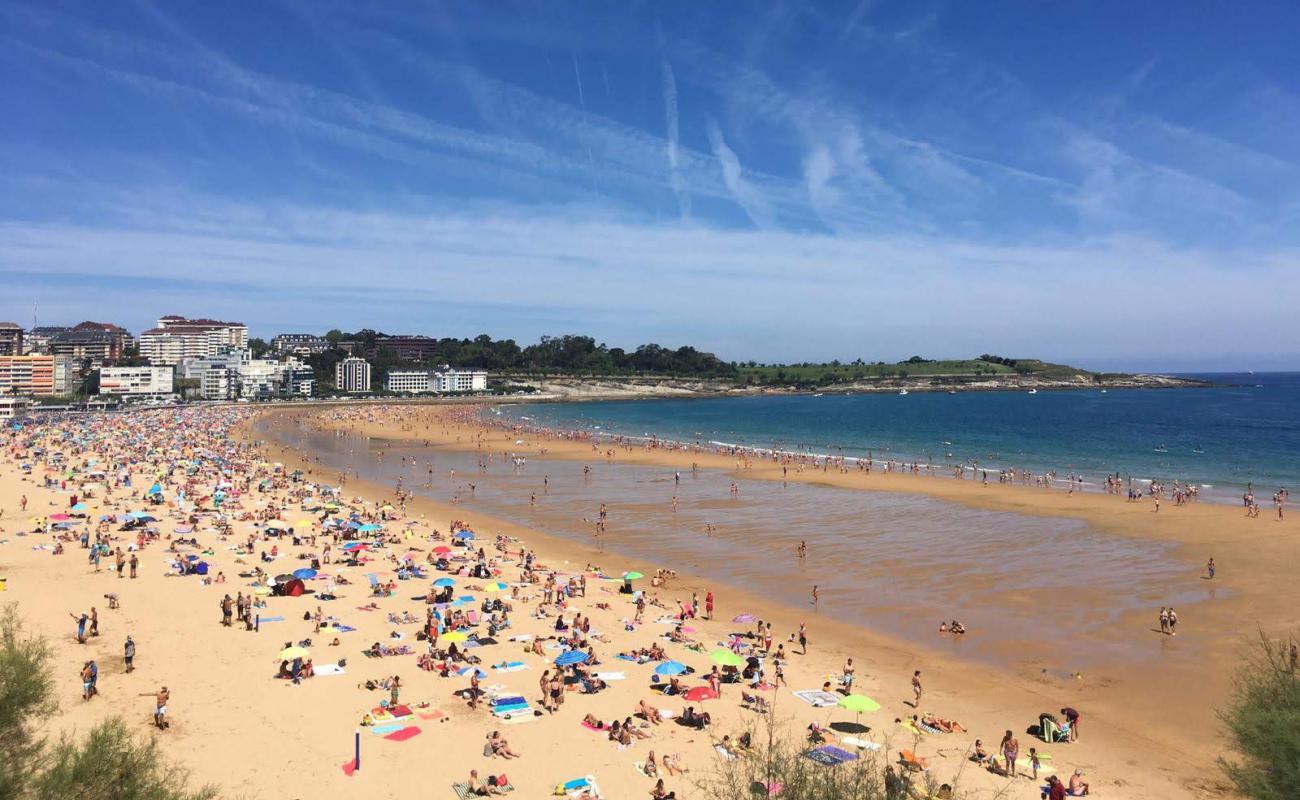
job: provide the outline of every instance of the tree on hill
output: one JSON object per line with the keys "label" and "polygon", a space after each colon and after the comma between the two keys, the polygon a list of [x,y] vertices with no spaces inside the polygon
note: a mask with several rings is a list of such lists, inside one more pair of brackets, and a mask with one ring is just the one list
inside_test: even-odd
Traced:
{"label": "tree on hill", "polygon": [[0,798],[15,800],[206,800],[218,796],[214,788],[189,789],[186,773],[165,762],[154,741],[140,742],[120,719],[111,719],[94,726],[84,738],[64,737],[52,744],[36,732],[41,721],[57,711],[50,649],[43,639],[25,635],[14,604],[0,612]]}

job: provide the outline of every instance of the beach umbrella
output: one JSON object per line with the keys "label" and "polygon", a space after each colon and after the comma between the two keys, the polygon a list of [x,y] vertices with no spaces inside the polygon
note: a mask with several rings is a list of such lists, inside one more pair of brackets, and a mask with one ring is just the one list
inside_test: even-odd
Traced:
{"label": "beach umbrella", "polygon": [[655,667],[654,674],[661,675],[678,675],[686,672],[688,668],[682,663],[675,661],[666,661]]}
{"label": "beach umbrella", "polygon": [[622,579],[627,581],[641,579],[645,577],[641,572],[633,571],[623,573]]}
{"label": "beach umbrella", "polygon": [[468,636],[465,632],[459,631],[452,631],[439,636],[441,642],[463,642],[467,640]]}
{"label": "beach umbrella", "polygon": [[442,588],[453,586],[455,582],[452,578],[444,577],[433,581],[432,585],[435,587]]}
{"label": "beach umbrella", "polygon": [[852,711],[857,714],[872,712],[879,710],[881,707],[878,702],[866,696],[857,694],[851,694],[841,698],[838,702],[838,706],[847,710]]}
{"label": "beach umbrella", "polygon": [[314,578],[317,574],[316,570],[309,568],[303,568],[296,570],[292,573],[293,577],[303,580]]}
{"label": "beach umbrella", "polygon": [[473,531],[467,530],[464,530],[454,533],[452,538],[464,540],[472,540],[476,538],[476,536]]}
{"label": "beach umbrella", "polygon": [[710,659],[715,663],[724,666],[730,666],[739,667],[745,664],[744,659],[732,651],[724,649],[718,649],[710,652]]}
{"label": "beach umbrella", "polygon": [[478,667],[470,666],[461,669],[457,671],[457,674],[462,677],[468,677],[471,675],[476,675],[480,680],[488,677],[487,673]]}
{"label": "beach umbrella", "polygon": [[562,654],[554,660],[554,664],[559,667],[563,667],[583,663],[588,660],[589,656],[586,652],[578,650],[570,650]]}
{"label": "beach umbrella", "polygon": [[369,523],[360,526],[357,531],[365,533],[381,531],[381,526],[373,523]]}
{"label": "beach umbrella", "polygon": [[711,687],[705,686],[698,686],[690,689],[683,694],[684,701],[693,702],[699,702],[711,699],[716,699],[720,696]]}
{"label": "beach umbrella", "polygon": [[71,511],[84,512],[89,510],[85,503],[77,503],[71,507]]}
{"label": "beach umbrella", "polygon": [[433,548],[433,552],[440,554],[446,554],[451,552],[451,548],[444,545],[441,545]]}
{"label": "beach umbrella", "polygon": [[287,583],[295,579],[295,576],[291,574],[283,574],[275,576],[274,581],[277,584],[282,584]]}
{"label": "beach umbrella", "polygon": [[294,523],[294,526],[298,528],[307,528],[311,527],[313,523],[309,520],[305,519],[301,519]]}
{"label": "beach umbrella", "polygon": [[368,548],[371,544],[368,542],[348,542],[343,545],[343,551],[349,551]]}
{"label": "beach umbrella", "polygon": [[483,591],[490,593],[496,593],[508,590],[510,585],[502,582],[496,581],[495,582],[491,582],[485,586]]}
{"label": "beach umbrella", "polygon": [[306,648],[298,646],[294,646],[283,649],[278,656],[283,660],[291,660],[297,658],[306,659],[310,654]]}

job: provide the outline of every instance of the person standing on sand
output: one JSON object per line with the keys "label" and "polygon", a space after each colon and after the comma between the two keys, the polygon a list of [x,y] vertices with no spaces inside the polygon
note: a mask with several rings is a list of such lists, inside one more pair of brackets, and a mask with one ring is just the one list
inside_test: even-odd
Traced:
{"label": "person standing on sand", "polygon": [[923,694],[923,689],[921,681],[921,670],[916,670],[913,674],[911,683],[914,694],[914,708],[919,708],[919,704]]}
{"label": "person standing on sand", "polygon": [[90,614],[90,622],[89,637],[98,637],[100,634],[98,628],[98,617],[96,608],[92,606]]}
{"label": "person standing on sand", "polygon": [[85,633],[88,616],[84,613],[79,615],[70,612],[70,616],[77,622],[77,631],[76,638],[79,644],[85,644],[86,637]]}
{"label": "person standing on sand", "polygon": [[1006,762],[1006,772],[1008,777],[1016,777],[1016,761],[1018,757],[1019,745],[1011,730],[1007,730],[1005,733],[1000,745],[1000,750]]}
{"label": "person standing on sand", "polygon": [[1207,579],[1212,580],[1214,579],[1216,572],[1216,566],[1214,558],[1212,556],[1208,562],[1206,567],[1207,571]]}
{"label": "person standing on sand", "polygon": [[1168,632],[1170,636],[1176,635],[1176,629],[1178,621],[1176,613],[1172,606],[1168,610]]}
{"label": "person standing on sand", "polygon": [[124,654],[125,672],[130,673],[134,671],[133,661],[136,653],[136,646],[131,636],[128,635],[124,644]]}
{"label": "person standing on sand", "polygon": [[133,552],[130,557],[129,561],[130,579],[137,579],[138,563],[138,556]]}
{"label": "person standing on sand", "polygon": [[1169,632],[1169,618],[1168,609],[1162,606],[1159,615],[1159,624],[1161,633],[1166,634]]}
{"label": "person standing on sand", "polygon": [[167,687],[163,686],[157,693],[144,693],[139,696],[146,697],[154,697],[156,702],[154,716],[154,725],[161,730],[165,730],[169,728],[171,724],[165,718],[167,707],[170,697],[170,693]]}
{"label": "person standing on sand", "polygon": [[714,612],[714,596],[711,590],[706,591],[705,606],[706,613],[704,618],[712,621]]}
{"label": "person standing on sand", "polygon": [[807,655],[807,638],[806,625],[801,622],[798,632],[798,638],[801,648],[801,655]]}

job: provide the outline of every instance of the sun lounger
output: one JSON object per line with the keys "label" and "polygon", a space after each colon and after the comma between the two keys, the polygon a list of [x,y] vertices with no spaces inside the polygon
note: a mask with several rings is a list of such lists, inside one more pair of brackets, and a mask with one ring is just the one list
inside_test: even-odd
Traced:
{"label": "sun lounger", "polygon": [[928,769],[928,761],[918,756],[909,750],[899,751],[899,763],[909,770],[924,771]]}

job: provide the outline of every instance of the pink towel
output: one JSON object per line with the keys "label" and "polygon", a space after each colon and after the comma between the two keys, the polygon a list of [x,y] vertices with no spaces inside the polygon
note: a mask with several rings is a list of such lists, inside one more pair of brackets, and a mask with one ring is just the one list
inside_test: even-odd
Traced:
{"label": "pink towel", "polygon": [[402,729],[386,735],[383,738],[394,741],[405,741],[414,737],[421,733],[421,729],[416,726],[409,726]]}

